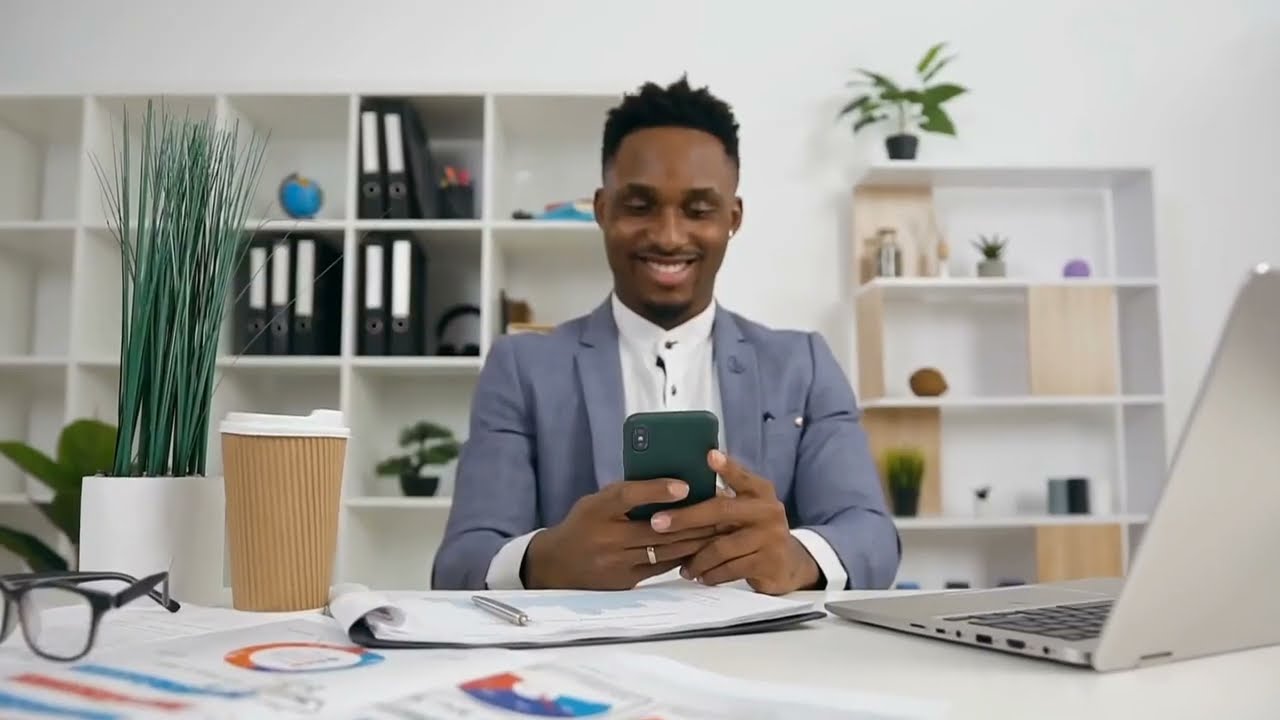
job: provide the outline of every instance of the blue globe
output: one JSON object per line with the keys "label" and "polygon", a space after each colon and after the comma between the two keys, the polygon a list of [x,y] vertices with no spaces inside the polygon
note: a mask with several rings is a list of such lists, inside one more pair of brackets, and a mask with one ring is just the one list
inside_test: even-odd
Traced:
{"label": "blue globe", "polygon": [[279,193],[279,200],[282,208],[290,217],[301,219],[314,218],[319,211],[323,203],[323,191],[316,182],[298,173],[292,173],[281,182]]}

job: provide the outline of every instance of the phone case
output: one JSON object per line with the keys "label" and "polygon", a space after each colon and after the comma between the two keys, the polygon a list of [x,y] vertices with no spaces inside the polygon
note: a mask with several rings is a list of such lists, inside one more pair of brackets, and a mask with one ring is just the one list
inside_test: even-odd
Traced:
{"label": "phone case", "polygon": [[627,515],[633,519],[647,519],[661,509],[687,506],[714,497],[716,493],[716,473],[709,467],[707,458],[709,451],[718,447],[719,421],[715,415],[706,411],[668,411],[632,414],[624,421],[624,472],[626,480],[643,480],[667,477],[683,480],[689,485],[690,492],[684,499],[668,503],[656,503],[633,508]]}

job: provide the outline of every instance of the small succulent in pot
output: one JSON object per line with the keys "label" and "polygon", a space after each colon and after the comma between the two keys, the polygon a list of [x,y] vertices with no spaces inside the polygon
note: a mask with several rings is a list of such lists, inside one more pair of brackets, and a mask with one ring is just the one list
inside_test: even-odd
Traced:
{"label": "small succulent in pot", "polygon": [[1004,277],[1006,273],[1006,267],[1004,261],[1004,253],[1008,244],[1008,239],[998,234],[980,235],[978,239],[972,242],[983,258],[977,263],[977,276],[982,277]]}

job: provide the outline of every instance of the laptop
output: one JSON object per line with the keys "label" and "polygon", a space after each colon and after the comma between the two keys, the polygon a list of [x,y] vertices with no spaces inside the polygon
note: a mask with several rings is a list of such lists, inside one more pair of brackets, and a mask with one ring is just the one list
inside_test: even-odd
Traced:
{"label": "laptop", "polygon": [[1172,457],[1167,481],[1126,578],[1098,578],[987,589],[917,593],[827,602],[825,608],[836,617],[946,641],[1107,672],[1280,644],[1280,425],[1280,268],[1262,264],[1250,270],[1238,291]]}

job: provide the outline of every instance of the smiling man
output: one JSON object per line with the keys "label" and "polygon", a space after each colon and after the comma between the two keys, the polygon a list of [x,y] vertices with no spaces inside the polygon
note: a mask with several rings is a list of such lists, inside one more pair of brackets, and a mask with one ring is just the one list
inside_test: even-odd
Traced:
{"label": "smiling man", "polygon": [[[737,193],[739,170],[738,125],[728,104],[683,79],[664,88],[648,82],[609,113],[602,132],[602,183],[593,201],[615,286],[611,295],[594,310],[547,333],[504,336],[493,343],[474,395],[469,436],[459,461],[450,518],[433,570],[433,587],[441,589],[528,588],[624,589],[669,572],[712,585],[742,580],[758,591],[777,595],[803,589],[887,588],[893,581],[902,552],[869,451],[852,390],[825,341],[815,333],[766,328],[716,304],[714,284],[728,246],[743,220],[743,204]],[[726,490],[706,502],[655,514],[649,522],[627,519],[629,508],[684,497],[684,484],[667,480],[623,481],[623,421],[631,412],[706,409],[721,419],[720,448],[706,458]]]}

